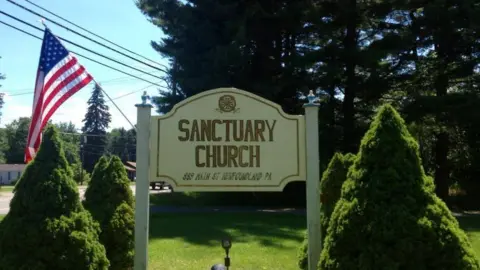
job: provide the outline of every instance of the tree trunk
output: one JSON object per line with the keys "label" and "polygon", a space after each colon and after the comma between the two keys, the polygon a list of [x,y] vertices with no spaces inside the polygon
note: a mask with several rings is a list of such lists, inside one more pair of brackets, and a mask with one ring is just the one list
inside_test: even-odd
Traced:
{"label": "tree trunk", "polygon": [[[436,193],[441,199],[446,200],[449,194],[449,168],[448,163],[449,141],[449,136],[447,132],[443,130],[444,120],[444,112],[437,112],[436,119],[437,124],[441,127],[440,132],[436,134],[435,153],[435,160],[436,164],[435,175]],[[440,98],[447,95],[448,81],[448,77],[445,73],[446,68],[446,64],[444,62],[440,68],[439,76],[436,79],[435,84],[436,96]]]}
{"label": "tree trunk", "polygon": [[436,135],[436,141],[435,151],[436,165],[435,176],[436,192],[437,196],[444,200],[448,199],[449,193],[449,174],[448,157],[447,159],[449,148],[449,142],[448,133],[442,132]]}
{"label": "tree trunk", "polygon": [[345,71],[346,83],[344,92],[343,109],[342,107],[343,115],[343,130],[344,134],[343,139],[344,139],[343,144],[344,151],[353,153],[357,151],[355,139],[354,116],[355,115],[354,104],[356,81],[355,71],[356,63],[355,54],[356,56],[357,43],[356,10],[356,0],[350,0],[348,10],[349,14],[347,20],[346,35],[343,42],[344,44],[344,50]]}

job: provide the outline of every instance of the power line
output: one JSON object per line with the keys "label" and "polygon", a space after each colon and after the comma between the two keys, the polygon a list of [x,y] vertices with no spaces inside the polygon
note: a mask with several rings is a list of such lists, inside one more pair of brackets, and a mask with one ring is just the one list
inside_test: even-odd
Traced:
{"label": "power line", "polygon": [[[144,71],[140,69],[130,66],[115,59],[109,57],[97,52],[71,41],[66,39],[59,36],[55,36],[58,38],[62,40],[75,46],[90,52],[97,55],[114,62],[124,66],[135,70],[151,76],[159,79],[164,80],[164,78],[158,76]],[[5,15],[15,20],[31,27],[39,31],[44,32],[42,29],[27,22],[9,14],[0,10],[0,13]]]}
{"label": "power line", "polygon": [[144,87],[140,89],[130,92],[120,96],[115,97],[111,100],[114,100],[122,98],[130,95],[141,91],[146,89],[150,87],[152,87],[152,85],[150,85],[145,87]]}
{"label": "power line", "polygon": [[[143,87],[139,89],[132,91],[122,95],[112,98],[112,100],[116,100],[134,94],[151,87],[155,85],[149,85],[144,87]],[[28,91],[30,92],[18,93],[12,94],[4,93],[0,93],[1,94],[6,94],[10,97],[15,96],[19,96],[24,95],[31,94],[35,93],[32,91]],[[112,102],[109,100],[105,101],[108,102]],[[0,22],[1,24],[1,20]]]}
{"label": "power line", "polygon": [[[77,55],[96,63],[121,73],[129,76],[146,82],[159,87],[168,89],[168,88],[164,86],[157,83],[155,83],[132,74],[128,73],[116,68],[100,62],[91,58],[78,53],[71,50],[68,50],[71,52]],[[39,40],[43,40],[43,39],[32,34],[24,30],[7,23],[4,22],[0,20],[0,24],[1,23],[16,30]]]}
{"label": "power line", "polygon": [[100,88],[100,89],[107,97],[117,109],[127,121],[132,127],[134,129],[136,129],[135,125],[129,120],[123,112],[112,99],[104,89],[93,79],[94,83],[95,81],[96,86]]}
{"label": "power line", "polygon": [[32,10],[26,7],[11,0],[6,0],[9,2],[35,15],[45,19],[63,28],[76,34],[97,44],[113,51],[131,59],[138,62],[160,71],[167,73],[168,72],[164,69],[159,68],[129,55],[110,47],[102,43],[88,37],[68,27],[63,25]]}
{"label": "power line", "polygon": [[[113,78],[101,81],[99,83],[103,84],[102,85],[114,83],[125,83],[125,81],[130,81],[135,79],[128,76],[124,76],[122,77]],[[11,93],[14,95],[21,94],[25,93],[25,94],[29,93],[33,93],[32,89],[34,88],[32,87],[27,87],[29,88],[12,89],[5,89],[6,91],[7,92],[3,92],[9,95]],[[142,76],[143,74],[142,75],[138,75],[138,76]],[[157,82],[160,83],[161,81]]]}
{"label": "power line", "polygon": [[130,50],[122,46],[118,45],[118,44],[107,39],[88,30],[64,18],[32,2],[28,0],[25,0],[25,1],[38,8],[68,23],[77,27],[82,30],[95,36],[109,43],[125,50],[129,52],[145,59],[149,61],[157,64],[165,68],[169,68],[165,65],[160,63],[146,57]]}

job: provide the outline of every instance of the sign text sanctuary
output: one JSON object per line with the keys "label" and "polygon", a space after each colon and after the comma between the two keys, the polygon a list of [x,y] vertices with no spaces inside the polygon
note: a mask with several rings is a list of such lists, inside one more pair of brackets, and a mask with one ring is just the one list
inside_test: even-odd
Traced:
{"label": "sign text sanctuary", "polygon": [[260,162],[261,150],[261,142],[274,142],[274,131],[277,120],[256,119],[246,120],[223,119],[201,120],[196,120],[180,119],[178,122],[178,128],[179,134],[177,139],[181,142],[215,142],[219,144],[206,144],[196,145],[194,149],[195,161],[195,166],[201,168],[233,168],[237,167],[246,168],[257,168],[261,166]]}

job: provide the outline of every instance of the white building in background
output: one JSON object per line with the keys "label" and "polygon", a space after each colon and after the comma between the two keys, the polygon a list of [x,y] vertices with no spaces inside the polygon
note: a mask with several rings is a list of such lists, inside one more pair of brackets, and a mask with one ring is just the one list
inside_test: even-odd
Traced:
{"label": "white building in background", "polygon": [[12,183],[13,181],[18,179],[21,175],[26,165],[24,164],[0,164],[0,185],[7,185]]}

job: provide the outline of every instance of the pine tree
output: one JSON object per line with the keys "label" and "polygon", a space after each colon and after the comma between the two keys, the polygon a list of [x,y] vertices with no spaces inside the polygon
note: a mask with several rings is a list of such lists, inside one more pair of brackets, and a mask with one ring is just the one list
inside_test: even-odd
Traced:
{"label": "pine tree", "polygon": [[99,242],[99,228],[98,223],[94,222],[90,214],[81,205],[77,188],[72,178],[72,172],[65,157],[62,146],[55,128],[51,126],[44,132],[43,141],[35,159],[29,163],[14,189],[14,196],[10,204],[10,211],[0,225],[0,268],[5,270],[30,269],[76,269],[80,270],[89,269],[108,269],[109,262],[106,256],[105,249]]}
{"label": "pine tree", "polygon": [[101,87],[96,84],[93,89],[92,95],[91,96],[87,103],[89,105],[84,120],[83,118],[84,125],[82,129],[87,139],[86,143],[82,142],[83,144],[82,150],[84,151],[84,167],[88,172],[92,172],[94,166],[98,160],[103,154],[105,152],[108,141],[106,136],[108,127],[111,120],[111,116],[109,112],[109,108],[105,103],[104,96]]}
{"label": "pine tree", "polygon": [[133,265],[133,252],[134,242],[133,236],[134,228],[133,197],[132,192],[129,186],[130,182],[123,164],[119,157],[113,155],[109,162],[105,157],[102,157],[96,165],[92,175],[92,178],[86,192],[84,205],[91,213],[94,219],[100,223],[101,229],[100,240],[105,247],[107,252],[107,256],[111,263],[111,269],[130,269]]}
{"label": "pine tree", "polygon": [[[335,153],[323,175],[320,183],[321,197],[322,204],[320,209],[321,221],[321,230],[322,244],[325,237],[331,215],[336,204],[340,196],[341,188],[346,179],[347,173],[349,168],[352,164],[355,156],[351,154],[342,155],[341,153]],[[307,269],[308,265],[308,235],[306,232],[305,238],[299,250],[298,257],[298,265],[300,269]]]}
{"label": "pine tree", "polygon": [[342,192],[331,217],[318,268],[324,270],[333,269],[479,269],[480,267],[467,237],[443,201],[436,196],[432,179],[425,175],[419,156],[418,144],[409,133],[402,118],[390,105],[383,105],[362,140],[359,153],[348,173],[347,178],[342,188]]}

